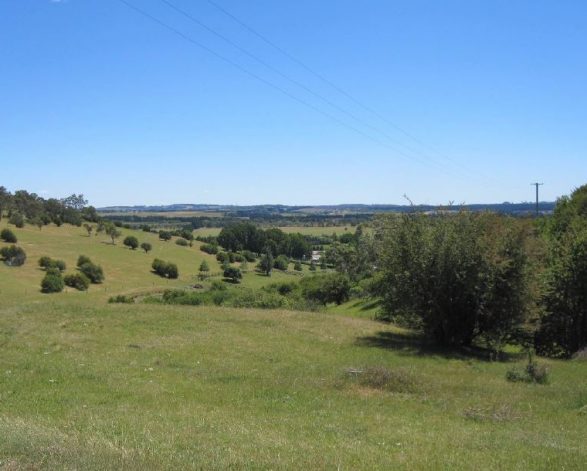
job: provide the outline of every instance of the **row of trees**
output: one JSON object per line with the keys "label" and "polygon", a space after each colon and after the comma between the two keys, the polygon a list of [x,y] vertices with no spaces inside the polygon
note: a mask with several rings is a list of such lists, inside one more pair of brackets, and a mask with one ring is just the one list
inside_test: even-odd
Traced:
{"label": "row of trees", "polygon": [[309,254],[311,250],[311,245],[302,234],[288,234],[277,228],[262,229],[249,222],[243,222],[232,224],[223,228],[217,238],[218,243],[226,250],[236,252],[246,250],[259,254],[269,252],[276,256],[281,255],[285,255],[289,257],[300,259]]}
{"label": "row of trees", "polygon": [[36,194],[21,190],[15,191],[13,195],[4,187],[0,187],[0,221],[6,213],[10,222],[18,227],[23,227],[25,220],[39,227],[52,223],[59,225],[66,223],[79,226],[85,221],[98,222],[99,218],[95,208],[87,205],[87,201],[81,194],[77,195],[74,194],[66,198],[60,199],[51,198],[45,199]]}

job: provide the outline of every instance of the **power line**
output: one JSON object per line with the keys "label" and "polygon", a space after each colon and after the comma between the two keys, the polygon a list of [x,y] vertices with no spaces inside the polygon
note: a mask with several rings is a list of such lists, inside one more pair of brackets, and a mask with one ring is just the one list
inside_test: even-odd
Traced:
{"label": "power line", "polygon": [[386,144],[379,139],[372,136],[366,133],[352,125],[321,109],[305,100],[293,94],[281,87],[251,71],[207,46],[194,39],[172,26],[168,24],[126,0],[118,0],[119,2],[171,32],[188,42],[200,48],[219,59],[258,81],[283,94],[293,100],[307,107],[342,126],[355,132],[381,146],[389,148],[402,157],[411,161],[414,160],[424,165],[428,164],[421,159],[407,154]]}
{"label": "power line", "polygon": [[[353,113],[342,107],[323,95],[315,91],[300,81],[293,78],[253,53],[246,49],[186,11],[174,4],[168,0],[159,0],[163,3],[192,22],[234,47],[239,51],[262,65],[286,80],[327,104],[333,108],[349,117],[355,121],[385,137],[395,144],[407,149],[408,152],[419,152],[399,141],[381,129],[363,120]],[[434,160],[420,152],[425,158],[434,163]]]}
{"label": "power line", "polygon": [[[435,153],[440,157],[467,172],[476,176],[481,176],[486,180],[490,180],[487,176],[478,174],[473,172],[464,165],[436,150],[429,145],[425,144],[422,140],[413,135],[352,95],[347,91],[288,52],[274,42],[229,11],[213,0],[207,0],[208,3],[255,36],[290,60],[295,63],[350,100],[364,110],[370,113],[419,145]],[[398,142],[383,131],[379,131],[376,127],[368,126],[377,130],[396,142]],[[400,143],[400,145],[413,151],[413,148]],[[424,153],[419,152],[428,159],[432,159]],[[167,0],[161,0],[167,2]]]}

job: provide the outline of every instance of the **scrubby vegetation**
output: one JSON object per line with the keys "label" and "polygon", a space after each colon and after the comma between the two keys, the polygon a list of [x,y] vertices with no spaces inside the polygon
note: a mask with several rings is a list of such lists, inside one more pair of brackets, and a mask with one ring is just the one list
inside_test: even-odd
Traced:
{"label": "scrubby vegetation", "polygon": [[4,242],[9,243],[16,244],[17,242],[17,238],[13,231],[7,228],[4,228],[0,233],[0,237]]}
{"label": "scrubby vegetation", "polygon": [[66,275],[63,279],[65,285],[76,289],[80,291],[85,291],[89,288],[90,280],[85,274],[80,272],[81,273],[74,273]]}
{"label": "scrubby vegetation", "polygon": [[0,248],[0,256],[6,265],[13,267],[21,266],[25,263],[26,259],[26,254],[24,250],[20,247],[14,245],[5,247]]}
{"label": "scrubby vegetation", "polygon": [[171,262],[166,262],[159,259],[155,259],[152,264],[152,268],[155,273],[160,276],[166,278],[173,279],[178,278],[179,274],[177,265]]}

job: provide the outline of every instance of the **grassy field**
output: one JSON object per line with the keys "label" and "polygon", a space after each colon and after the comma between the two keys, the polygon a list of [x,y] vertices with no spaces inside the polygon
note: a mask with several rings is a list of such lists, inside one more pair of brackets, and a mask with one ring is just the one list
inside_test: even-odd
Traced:
{"label": "grassy field", "polygon": [[[155,247],[150,255],[108,244],[103,236],[88,238],[82,229],[69,227],[15,230],[29,257],[23,268],[0,267],[0,469],[366,469],[458,469],[581,470],[587,468],[587,362],[539,360],[551,369],[550,385],[507,383],[504,373],[522,359],[491,363],[477,356],[427,349],[411,333],[371,320],[374,306],[353,302],[322,313],[135,304],[115,305],[105,303],[110,294],[190,284],[201,259],[216,260],[198,250],[156,240],[154,235],[134,232],[141,240],[149,240]],[[107,281],[100,287],[92,286],[88,294],[70,292],[44,296],[38,291],[42,273],[35,264],[42,254],[66,260],[71,272],[81,252],[103,265]],[[180,280],[167,282],[150,273],[149,266],[155,256],[179,263]],[[385,367],[393,379],[383,388],[375,382],[361,382],[353,371]],[[243,284],[258,287],[269,280],[249,272]],[[277,273],[270,281],[292,276]]]}
{"label": "grassy field", "polygon": [[109,216],[127,216],[150,217],[175,218],[205,217],[214,218],[219,218],[224,216],[224,213],[212,211],[116,211],[114,212],[100,212],[106,219]]}

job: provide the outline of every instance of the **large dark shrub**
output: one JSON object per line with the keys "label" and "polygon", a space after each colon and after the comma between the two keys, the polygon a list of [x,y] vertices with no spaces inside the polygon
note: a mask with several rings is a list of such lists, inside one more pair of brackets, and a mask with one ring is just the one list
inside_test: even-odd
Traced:
{"label": "large dark shrub", "polygon": [[52,268],[62,272],[66,270],[66,266],[65,261],[52,259],[48,256],[44,256],[39,259],[38,263],[41,268],[48,270]]}
{"label": "large dark shrub", "polygon": [[87,263],[91,263],[91,259],[88,257],[84,255],[80,255],[78,258],[76,266],[79,267]]}
{"label": "large dark shrub", "polygon": [[228,279],[234,283],[239,283],[242,278],[242,274],[239,268],[233,267],[228,267],[224,270],[223,274],[224,278]]}
{"label": "large dark shrub", "polygon": [[180,246],[185,247],[187,247],[189,244],[188,240],[185,239],[185,238],[179,237],[181,238],[176,239],[175,243]]}
{"label": "large dark shrub", "polygon": [[102,283],[104,280],[104,276],[103,272],[102,267],[91,262],[86,262],[79,267],[80,272],[84,274],[91,282],[91,283],[98,284]]}
{"label": "large dark shrub", "polygon": [[171,278],[169,279],[174,279],[178,278],[178,269],[176,264],[158,259],[155,259],[152,264],[152,268],[155,273],[162,277]]}
{"label": "large dark shrub", "polygon": [[214,255],[218,253],[218,245],[214,244],[207,244],[209,243],[201,245],[200,250],[204,252],[209,254]]}
{"label": "large dark shrub", "polygon": [[17,243],[17,238],[13,231],[7,228],[4,228],[0,233],[0,239],[7,243],[11,243],[13,244]]}
{"label": "large dark shrub", "polygon": [[26,252],[21,248],[13,245],[8,247],[2,247],[0,250],[0,255],[6,265],[11,266],[21,266],[25,263],[26,259]]}
{"label": "large dark shrub", "polygon": [[65,276],[63,280],[65,284],[70,287],[74,288],[80,291],[86,291],[90,285],[90,281],[87,276],[82,273],[74,273]]}
{"label": "large dark shrub", "polygon": [[341,304],[349,299],[351,285],[347,276],[339,273],[330,273],[330,274],[308,277],[303,278],[300,283],[303,295],[305,299],[318,302],[324,305],[331,303]]}
{"label": "large dark shrub", "polygon": [[54,293],[61,292],[64,287],[64,281],[60,274],[54,271],[49,271],[51,272],[46,273],[41,283],[41,289],[43,293]]}

